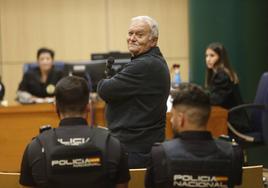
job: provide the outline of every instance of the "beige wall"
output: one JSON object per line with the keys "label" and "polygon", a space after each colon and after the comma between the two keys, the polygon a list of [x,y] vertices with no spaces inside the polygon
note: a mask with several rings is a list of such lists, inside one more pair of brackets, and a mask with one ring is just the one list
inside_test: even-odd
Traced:
{"label": "beige wall", "polygon": [[0,0],[0,72],[7,89],[6,98],[11,104],[14,99],[17,87],[22,77],[22,67],[23,63],[35,60],[36,50],[40,47],[44,46],[52,48],[56,51],[56,59],[60,60],[73,61],[88,60],[91,52],[122,51],[127,51],[126,44],[126,36],[130,18],[139,15],[148,15],[153,17],[159,22],[160,30],[159,45],[169,64],[178,63],[182,64],[182,78],[188,81],[188,15],[187,0],[83,0]]}

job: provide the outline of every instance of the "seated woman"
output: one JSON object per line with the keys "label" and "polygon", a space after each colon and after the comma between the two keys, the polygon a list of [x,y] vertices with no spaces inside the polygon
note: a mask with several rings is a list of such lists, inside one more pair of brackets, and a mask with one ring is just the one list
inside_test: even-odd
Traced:
{"label": "seated woman", "polygon": [[[227,109],[230,109],[243,103],[239,88],[239,80],[237,75],[230,65],[227,53],[223,45],[219,43],[212,43],[207,46],[205,54],[206,58],[206,73],[205,86],[209,89],[210,95],[211,104],[220,106]],[[245,111],[242,111],[235,113],[228,117],[229,122],[232,124],[238,129],[243,132],[248,126],[248,120]]]}
{"label": "seated woman", "polygon": [[37,62],[39,66],[36,67],[31,69],[24,73],[23,78],[19,86],[17,94],[17,98],[19,102],[24,103],[33,103],[52,102],[53,100],[54,92],[56,83],[63,77],[63,71],[60,71],[55,69],[53,64],[54,56],[54,51],[50,49],[46,48],[40,48],[37,52]]}

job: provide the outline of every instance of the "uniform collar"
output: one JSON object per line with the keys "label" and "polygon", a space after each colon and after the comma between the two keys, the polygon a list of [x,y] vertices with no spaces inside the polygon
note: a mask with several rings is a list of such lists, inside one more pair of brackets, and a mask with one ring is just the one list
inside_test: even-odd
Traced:
{"label": "uniform collar", "polygon": [[210,132],[208,131],[186,131],[179,133],[175,135],[175,138],[180,138],[184,140],[212,140],[213,138]]}
{"label": "uniform collar", "polygon": [[83,118],[78,117],[74,117],[72,118],[65,118],[60,121],[59,126],[70,126],[83,125],[87,126],[88,125],[87,121]]}

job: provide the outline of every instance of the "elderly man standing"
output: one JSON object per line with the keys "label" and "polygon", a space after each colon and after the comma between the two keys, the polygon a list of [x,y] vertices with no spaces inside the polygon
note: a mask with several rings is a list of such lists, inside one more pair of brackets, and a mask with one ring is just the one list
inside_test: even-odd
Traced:
{"label": "elderly man standing", "polygon": [[157,44],[158,38],[158,25],[155,20],[147,16],[139,16],[131,19],[131,23],[128,30],[127,41],[129,51],[132,55],[131,62],[120,72],[109,79],[103,79],[98,85],[98,93],[103,100],[107,103],[106,116],[108,123],[108,127],[113,135],[118,138],[125,147],[129,155],[129,168],[138,168],[145,167],[150,156],[150,151],[153,143],[164,141],[166,114],[166,102],[169,94],[170,86],[170,78],[168,66]]}

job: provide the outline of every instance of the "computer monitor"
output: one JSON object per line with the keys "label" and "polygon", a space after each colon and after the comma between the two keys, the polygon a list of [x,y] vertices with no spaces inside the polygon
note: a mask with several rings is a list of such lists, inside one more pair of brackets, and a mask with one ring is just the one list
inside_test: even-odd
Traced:
{"label": "computer monitor", "polygon": [[[82,62],[70,64],[66,64],[65,68],[65,72],[69,75],[78,75],[78,76],[82,75],[86,75],[86,77],[90,77],[90,81],[92,90],[94,92],[96,92],[97,86],[98,83],[101,79],[106,78],[105,72],[106,64],[106,60],[95,60],[87,62],[80,63]],[[130,62],[130,59],[116,59],[112,67],[114,73],[118,73],[119,72],[123,69],[126,64]]]}
{"label": "computer monitor", "polygon": [[131,54],[128,52],[123,52],[115,51],[111,51],[113,52],[103,53],[92,53],[91,56],[91,60],[105,60],[109,58],[110,57],[114,57],[116,59],[129,59],[131,58]]}

